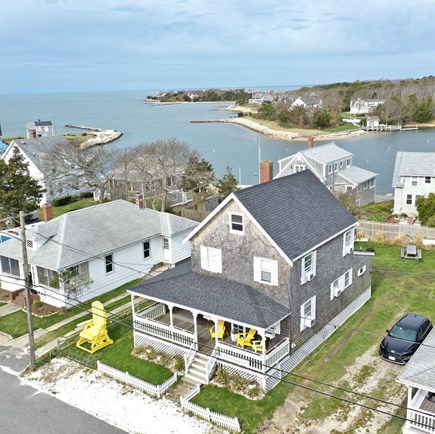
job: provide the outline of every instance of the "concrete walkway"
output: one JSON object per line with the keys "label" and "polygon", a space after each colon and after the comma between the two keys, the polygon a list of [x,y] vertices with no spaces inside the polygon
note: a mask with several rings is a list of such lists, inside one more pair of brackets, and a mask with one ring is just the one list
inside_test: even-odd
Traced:
{"label": "concrete walkway", "polygon": [[9,303],[5,305],[0,307],[0,317],[2,317],[10,314],[20,310],[22,309],[22,307],[14,303]]}

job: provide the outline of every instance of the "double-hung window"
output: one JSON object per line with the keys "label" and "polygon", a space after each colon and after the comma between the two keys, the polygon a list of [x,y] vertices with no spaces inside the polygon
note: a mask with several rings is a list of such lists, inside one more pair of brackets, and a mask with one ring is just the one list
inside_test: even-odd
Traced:
{"label": "double-hung window", "polygon": [[412,205],[413,201],[412,199],[412,195],[410,194],[409,193],[406,197],[406,204],[408,205]]}
{"label": "double-hung window", "polygon": [[20,277],[20,273],[19,264],[18,260],[2,256],[0,256],[1,269],[4,274],[8,274],[13,276]]}
{"label": "double-hung window", "polygon": [[243,234],[244,232],[244,220],[243,215],[239,214],[232,214],[234,213],[230,214],[230,232],[233,233]]}
{"label": "double-hung window", "polygon": [[314,325],[316,316],[316,296],[313,296],[301,305],[300,312],[300,331],[303,331],[304,329],[312,327]]}
{"label": "double-hung window", "polygon": [[301,284],[303,284],[308,281],[312,280],[312,279],[316,274],[316,251],[314,251],[302,258],[302,265]]}
{"label": "double-hung window", "polygon": [[143,254],[144,258],[149,258],[151,256],[150,247],[150,241],[145,241],[143,244]]}
{"label": "double-hung window", "polygon": [[411,177],[411,186],[413,187],[417,187],[418,185],[418,177]]}
{"label": "double-hung window", "polygon": [[254,257],[254,280],[261,283],[272,285],[278,285],[278,264],[276,260],[273,260],[264,258]]}
{"label": "double-hung window", "polygon": [[201,259],[201,268],[208,271],[216,273],[222,273],[222,253],[220,249],[213,248],[209,247],[202,246],[200,247]]}
{"label": "double-hung window", "polygon": [[105,256],[105,266],[106,272],[107,274],[113,272],[114,270],[113,259],[113,255],[111,254]]}
{"label": "double-hung window", "polygon": [[330,286],[330,300],[333,300],[334,297],[339,297],[344,290],[352,284],[352,269],[350,269],[333,281]]}
{"label": "double-hung window", "polygon": [[343,240],[343,256],[347,255],[348,254],[352,251],[354,244],[354,231],[355,230],[351,229],[344,233]]}

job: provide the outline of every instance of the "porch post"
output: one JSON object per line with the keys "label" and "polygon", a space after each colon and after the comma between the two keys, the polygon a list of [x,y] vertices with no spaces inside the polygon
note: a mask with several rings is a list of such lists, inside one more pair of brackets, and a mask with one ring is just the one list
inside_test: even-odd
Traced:
{"label": "porch post", "polygon": [[259,333],[261,337],[262,353],[262,368],[263,372],[266,372],[266,344],[265,331],[260,331]]}
{"label": "porch post", "polygon": [[168,303],[169,314],[170,318],[170,327],[172,331],[173,329],[173,305],[169,305]]}
{"label": "porch post", "polygon": [[135,311],[134,298],[134,294],[131,294],[131,307],[133,318],[134,320]]}
{"label": "porch post", "polygon": [[411,418],[411,412],[410,412],[413,395],[413,388],[412,386],[408,386],[408,397],[407,406],[407,410],[406,419],[407,417],[406,425],[408,425],[409,426]]}
{"label": "porch post", "polygon": [[216,319],[214,320],[215,336],[215,347],[219,346],[218,345],[219,340],[218,339],[218,320]]}
{"label": "porch post", "polygon": [[198,332],[197,319],[198,313],[196,312],[192,312],[194,327],[194,338],[196,346],[196,350],[198,350],[199,346],[199,339]]}

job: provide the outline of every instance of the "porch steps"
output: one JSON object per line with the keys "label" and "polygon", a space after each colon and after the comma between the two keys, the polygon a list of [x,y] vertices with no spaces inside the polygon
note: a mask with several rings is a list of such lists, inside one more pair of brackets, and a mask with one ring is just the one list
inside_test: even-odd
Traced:
{"label": "porch steps", "polygon": [[194,385],[198,385],[207,384],[206,367],[209,360],[209,356],[203,354],[197,353],[192,363],[189,368],[188,373],[183,377],[183,381],[187,382]]}

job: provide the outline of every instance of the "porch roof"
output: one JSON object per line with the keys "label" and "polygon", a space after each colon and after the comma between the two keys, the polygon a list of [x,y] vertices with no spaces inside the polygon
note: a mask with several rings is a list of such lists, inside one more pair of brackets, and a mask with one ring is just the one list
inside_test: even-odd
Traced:
{"label": "porch roof", "polygon": [[183,308],[190,309],[231,321],[262,329],[267,329],[281,320],[290,315],[290,309],[277,302],[254,288],[234,282],[226,279],[193,272],[191,268],[191,263],[189,259],[160,275],[131,288],[128,292],[158,301],[170,303]]}
{"label": "porch roof", "polygon": [[428,391],[435,391],[435,327],[429,334],[399,374],[397,378],[398,382],[406,385],[424,389]]}

